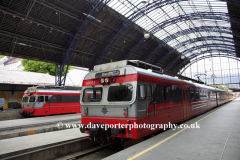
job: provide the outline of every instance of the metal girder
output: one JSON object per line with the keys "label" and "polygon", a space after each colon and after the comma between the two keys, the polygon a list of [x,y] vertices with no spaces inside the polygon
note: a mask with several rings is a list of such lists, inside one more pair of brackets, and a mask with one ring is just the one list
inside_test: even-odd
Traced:
{"label": "metal girder", "polygon": [[[93,19],[89,19],[87,15],[85,19],[83,22],[75,34],[75,35],[71,41],[70,46],[69,46],[65,55],[64,61],[62,62],[58,62],[58,64],[62,66],[59,67],[61,68],[57,67],[59,72],[57,72],[55,73],[58,78],[56,85],[62,86],[61,85],[65,86],[65,83],[68,70],[69,65],[71,61],[72,56],[76,48],[78,43],[82,36],[84,32],[90,24],[91,21],[93,21]],[[104,2],[104,0],[98,1],[99,0],[95,0],[92,4],[93,8],[90,7],[84,12],[88,15],[95,17],[101,10],[109,1],[109,0]],[[65,69],[65,64],[67,60],[68,62],[66,67]],[[62,80],[62,75],[64,72],[64,77]],[[103,2],[105,4],[101,6],[100,6]],[[80,32],[81,30],[81,34]],[[57,71],[57,69],[55,70]]]}
{"label": "metal girder", "polygon": [[[172,24],[176,24],[174,23],[190,20],[207,19],[213,19],[226,21],[230,21],[229,15],[228,13],[216,12],[210,13],[212,12],[196,12],[198,13],[194,13],[178,16],[179,17],[174,17],[168,20],[164,21],[156,26],[152,27],[149,31],[152,35],[164,28],[169,26]],[[133,48],[135,49],[131,51],[128,57],[128,59],[131,59],[132,56],[143,43],[145,38],[142,36],[138,43]],[[150,54],[151,56],[156,53],[157,50],[154,50],[152,54]],[[159,65],[164,61],[162,61],[157,65]],[[240,24],[238,21],[235,21],[235,22]],[[164,44],[160,42],[162,45],[159,46],[162,46]],[[204,28],[200,29],[203,30]],[[156,48],[159,49],[159,47]],[[163,42],[165,43],[164,40]]]}
{"label": "metal girder", "polygon": [[[8,32],[4,31],[0,31],[0,35],[7,37],[16,39],[24,41],[26,44],[27,45],[30,43],[31,44],[31,48],[36,48],[38,50],[42,50],[44,55],[44,51],[49,49],[50,46],[52,52],[55,52],[54,56],[53,54],[52,56],[56,57],[59,53],[60,50],[63,50],[63,48],[59,45],[54,44],[50,43],[40,40],[24,36]],[[93,56],[94,55],[90,53],[77,50],[75,50],[75,52]],[[55,62],[48,58],[50,57],[43,56],[41,57],[45,57],[45,59],[48,59],[52,61],[50,62]],[[19,44],[15,43],[15,44],[20,45],[22,44]],[[25,48],[28,47],[30,46],[26,46],[25,47]],[[7,55],[10,55],[6,53],[4,53]],[[44,59],[44,58],[42,59],[43,61]],[[6,41],[5,39],[4,41]],[[10,41],[9,43],[11,43]],[[64,51],[66,51],[65,49]],[[23,54],[22,56],[24,56]],[[28,58],[30,58],[29,56]]]}
{"label": "metal girder", "polygon": [[[212,40],[216,41],[220,41],[232,43],[233,45],[235,44],[237,44],[235,43],[240,44],[239,42],[237,43],[236,40],[234,44],[234,39],[230,37],[220,36],[207,36],[205,37],[200,37],[192,39],[190,39],[186,41],[184,41],[180,43],[175,46],[174,45],[170,51],[169,49],[169,52],[164,56],[165,57],[161,59],[161,63],[162,62],[169,57],[172,53],[176,51],[182,47],[186,46],[187,45],[191,44],[195,42],[204,41]],[[160,65],[160,62],[158,62],[157,65]],[[221,44],[224,45],[226,44]],[[208,45],[207,43],[206,45]]]}
{"label": "metal girder", "polygon": [[[110,39],[105,41],[105,43],[104,48],[101,48],[98,53],[94,58],[94,60],[92,64],[91,63],[91,67],[93,67],[97,60],[100,59],[98,64],[104,63],[106,57],[113,46],[122,33],[136,21],[142,17],[143,16],[144,16],[145,7],[142,7],[131,15],[129,16],[116,28],[117,32],[115,34],[115,31],[111,33]],[[164,1],[153,1],[152,3],[148,4],[146,9],[146,13],[149,13],[153,11],[158,8],[159,8],[159,6],[163,7],[163,6],[182,1],[188,1],[186,0],[176,0],[174,1],[170,0],[166,0]]]}
{"label": "metal girder", "polygon": [[209,44],[207,45],[202,45],[194,47],[191,48],[186,50],[179,54],[178,55],[174,60],[174,61],[168,64],[166,68],[167,70],[171,70],[170,69],[176,61],[180,59],[181,56],[193,51],[196,50],[203,48],[216,47],[220,47],[218,48],[224,47],[226,50],[226,48],[231,49],[234,51],[235,51],[235,47],[234,45],[230,45],[226,44],[225,45],[219,44]]}
{"label": "metal girder", "polygon": [[240,2],[236,0],[220,0],[228,3],[231,3],[235,5],[240,5]]}
{"label": "metal girder", "polygon": [[196,59],[190,63],[187,65],[189,66],[187,66],[182,70],[180,74],[182,75],[183,72],[189,67],[193,64],[197,62],[198,61],[208,58],[215,57],[226,57],[236,60],[240,61],[239,58],[238,58],[235,56],[223,54],[216,54],[214,55],[209,55],[201,57]]}
{"label": "metal girder", "polygon": [[[240,37],[240,35],[236,34],[232,33],[231,30],[233,30],[229,27],[213,26],[202,26],[200,27],[191,28],[181,31],[177,32],[165,38],[161,41],[159,42],[157,47],[149,54],[148,54],[146,59],[144,60],[147,62],[151,59],[154,54],[163,46],[167,43],[168,43],[173,40],[181,36],[197,32],[218,32],[232,35],[233,34],[236,36]],[[158,65],[162,63],[161,62],[165,61],[165,59],[169,56],[167,55],[160,60]]]}
{"label": "metal girder", "polygon": [[[46,29],[53,29],[57,31],[58,32],[63,33],[69,36],[73,36],[76,35],[69,32],[69,31],[65,29],[55,25],[51,24],[48,23],[38,19],[36,20],[32,19],[34,18],[28,17],[28,19],[24,19],[25,16],[22,13],[16,12],[10,9],[6,10],[1,9],[1,8],[0,6],[0,11],[4,13],[4,15],[7,14],[11,15],[15,17],[18,17],[19,19],[23,19],[32,23],[37,24],[37,25],[46,27]],[[108,30],[108,29],[101,26],[97,26],[96,24],[92,23],[91,24],[91,25],[95,25],[95,26],[108,31],[110,32],[110,30]],[[98,43],[101,44],[102,42],[92,39],[89,38],[85,36],[81,36],[84,38],[89,39]],[[79,20],[78,22],[83,22]],[[1,20],[3,21],[5,19]],[[42,37],[44,35],[43,33]],[[1,24],[0,27],[1,29]],[[2,25],[2,21],[1,23]]]}
{"label": "metal girder", "polygon": [[235,57],[235,51],[223,49],[214,49],[216,50],[212,49],[214,50],[208,50],[200,52],[202,53],[197,53],[192,55],[187,58],[181,63],[173,70],[174,73],[178,71],[183,65],[185,65],[186,62],[198,56],[203,54],[210,53],[213,55],[212,53],[218,53],[216,54],[221,53],[225,53],[230,55],[234,55]]}

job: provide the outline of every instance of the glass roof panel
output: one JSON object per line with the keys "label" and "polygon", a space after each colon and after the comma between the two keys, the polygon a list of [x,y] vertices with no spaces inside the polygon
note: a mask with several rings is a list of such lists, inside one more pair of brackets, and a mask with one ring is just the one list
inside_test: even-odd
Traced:
{"label": "glass roof panel", "polygon": [[[137,0],[112,0],[107,4],[126,18],[137,13],[142,9],[140,18],[134,22],[145,30],[152,33],[156,37],[161,40],[175,33],[191,28],[206,26],[216,26],[231,27],[229,20],[225,21],[218,19],[209,19],[205,16],[198,13],[215,12],[228,13],[226,2],[224,2],[217,0],[193,0],[183,1],[171,3],[170,1],[164,0],[160,1],[152,0],[141,1]],[[194,38],[212,36],[223,36],[233,38],[231,34],[216,32],[211,31],[211,29],[207,29],[203,32],[193,32],[180,36],[175,39],[165,41],[168,45],[175,48],[177,46],[182,45],[181,43]],[[233,43],[222,41],[204,39],[203,41],[198,41],[187,44],[181,47],[177,47],[177,52],[182,52],[187,49],[192,48],[193,46],[217,44],[221,44],[224,46],[229,44],[234,45],[234,41]],[[195,19],[184,16],[187,14],[192,14],[199,15]],[[165,26],[153,32],[150,31],[159,26]],[[205,47],[200,49],[197,49],[197,53],[205,50]],[[150,6],[154,6],[152,10],[149,13],[148,9]],[[208,49],[217,49],[220,47],[211,47]],[[192,53],[187,53],[188,56],[196,52],[196,51],[192,51]],[[162,5],[157,5],[154,3],[160,3],[161,1]]]}

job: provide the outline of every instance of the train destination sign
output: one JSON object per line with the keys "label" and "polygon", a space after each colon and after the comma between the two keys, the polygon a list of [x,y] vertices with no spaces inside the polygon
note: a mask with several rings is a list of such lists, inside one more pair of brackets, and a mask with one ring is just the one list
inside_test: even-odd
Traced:
{"label": "train destination sign", "polygon": [[95,78],[109,77],[113,76],[117,76],[121,73],[120,72],[119,70],[115,70],[113,71],[106,72],[100,73],[96,73]]}

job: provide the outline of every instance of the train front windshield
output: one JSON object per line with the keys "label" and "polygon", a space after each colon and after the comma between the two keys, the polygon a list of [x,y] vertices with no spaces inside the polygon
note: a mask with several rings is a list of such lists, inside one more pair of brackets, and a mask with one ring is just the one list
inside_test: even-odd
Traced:
{"label": "train front windshield", "polygon": [[133,90],[133,86],[130,84],[126,85],[114,86],[110,86],[109,88],[108,93],[108,101],[111,102],[127,101],[131,101],[132,99]]}
{"label": "train front windshield", "polygon": [[36,96],[31,96],[29,100],[29,102],[35,102],[36,98]]}
{"label": "train front windshield", "polygon": [[37,101],[36,100],[36,96],[24,96],[22,99],[22,103],[33,102]]}
{"label": "train front windshield", "polygon": [[103,89],[101,88],[87,88],[84,90],[83,97],[83,102],[100,102],[102,99],[102,93]]}
{"label": "train front windshield", "polygon": [[26,96],[24,98],[23,96],[22,103],[24,103],[28,102],[28,98],[30,97]]}

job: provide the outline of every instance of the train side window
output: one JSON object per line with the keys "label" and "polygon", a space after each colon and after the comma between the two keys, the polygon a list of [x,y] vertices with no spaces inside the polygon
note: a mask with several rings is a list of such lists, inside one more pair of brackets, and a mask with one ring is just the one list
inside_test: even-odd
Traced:
{"label": "train side window", "polygon": [[48,102],[49,99],[48,96],[45,96],[45,102]]}
{"label": "train side window", "polygon": [[172,98],[173,103],[174,102],[178,102],[182,101],[182,90],[180,86],[173,85],[172,87],[171,85],[171,94],[170,94]]}
{"label": "train side window", "polygon": [[80,97],[77,95],[62,95],[62,103],[68,103],[79,102],[80,101]]}
{"label": "train side window", "polygon": [[38,96],[38,97],[37,101],[40,102],[44,102],[44,96]]}
{"label": "train side window", "polygon": [[195,89],[194,88],[190,88],[188,89],[189,95],[189,100],[195,100]]}
{"label": "train side window", "polygon": [[162,89],[161,93],[162,91],[162,96],[163,100],[162,98],[163,102],[165,102],[167,101],[167,96],[166,92],[167,94],[166,89],[167,89],[166,86],[162,86],[161,89]]}
{"label": "train side window", "polygon": [[174,86],[166,86],[166,101],[168,102],[172,102],[174,101],[173,96],[174,98],[173,93],[172,87]]}
{"label": "train side window", "polygon": [[78,95],[74,95],[76,96],[66,96],[69,97],[69,101],[72,102],[80,102],[80,96]]}
{"label": "train side window", "polygon": [[157,85],[154,91],[153,97],[153,101],[155,101],[157,103],[162,103],[162,89],[160,88],[162,88],[160,84],[157,84]]}
{"label": "train side window", "polygon": [[147,87],[147,96],[148,98],[152,97],[152,87],[153,86],[149,85]]}
{"label": "train side window", "polygon": [[148,92],[147,89],[148,89],[146,85],[143,84],[139,84],[137,87],[137,98],[140,99],[145,99],[146,98],[148,93],[146,92]]}
{"label": "train side window", "polygon": [[182,88],[180,86],[176,86],[174,91],[172,92],[174,92],[173,97],[174,95],[175,102],[179,102],[182,101]]}
{"label": "train side window", "polygon": [[63,96],[59,95],[57,97],[57,103],[61,103],[62,101],[62,97]]}
{"label": "train side window", "polygon": [[196,89],[195,96],[196,100],[199,100],[199,91],[200,90]]}
{"label": "train side window", "polygon": [[143,99],[147,96],[147,94],[146,85],[140,85],[140,98]]}
{"label": "train side window", "polygon": [[140,98],[140,85],[137,85],[137,98]]}
{"label": "train side window", "polygon": [[182,87],[180,85],[178,89],[179,96],[177,97],[179,97],[179,101],[182,101],[183,99],[181,95],[182,95]]}
{"label": "train side window", "polygon": [[187,100],[185,98],[185,92],[183,88],[182,92],[183,96],[183,100]]}
{"label": "train side window", "polygon": [[49,98],[49,102],[52,103],[58,103],[57,100],[57,95],[53,95]]}

